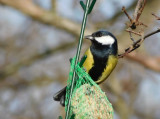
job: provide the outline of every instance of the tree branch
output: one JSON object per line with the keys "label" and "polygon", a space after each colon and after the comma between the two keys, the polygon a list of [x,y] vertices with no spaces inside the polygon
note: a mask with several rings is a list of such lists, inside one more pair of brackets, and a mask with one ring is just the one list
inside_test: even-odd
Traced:
{"label": "tree branch", "polygon": [[132,29],[137,29],[135,28],[139,25],[142,25],[146,27],[148,26],[144,24],[145,23],[139,22],[140,15],[141,16],[143,10],[146,3],[146,0],[138,0],[135,10],[134,15],[133,13],[133,18],[130,17],[126,10],[124,6],[123,5],[122,10],[128,18],[130,22],[130,23],[126,25]]}
{"label": "tree branch", "polygon": [[35,55],[29,58],[19,62],[16,64],[12,64],[5,67],[4,69],[0,70],[0,74],[1,80],[2,80],[9,76],[10,75],[11,75],[17,72],[19,69],[20,68],[24,66],[27,66],[32,64],[38,60],[40,60],[47,57],[48,56],[52,54],[52,55],[58,51],[63,50],[68,48],[72,48],[72,46],[74,46],[77,42],[78,41],[74,41],[72,42],[59,45],[61,46],[54,47],[56,48],[46,50],[44,53],[38,54]]}
{"label": "tree branch", "polygon": [[153,13],[151,14],[158,20],[160,20],[160,17]]}
{"label": "tree branch", "polygon": [[149,57],[142,55],[139,54],[135,52],[132,53],[125,56],[127,57],[127,58],[133,61],[135,61],[140,64],[149,69],[151,69],[156,72],[160,72],[160,60],[159,62],[160,57]]}
{"label": "tree branch", "polygon": [[[36,20],[46,24],[48,24],[63,30],[65,30],[73,34],[74,35],[79,36],[80,29],[80,25],[72,21],[62,17],[58,16],[54,13],[50,11],[47,11],[41,8],[33,3],[32,0],[0,0],[0,3],[5,5],[10,6],[21,11],[25,14]],[[42,54],[37,54],[26,60],[21,62],[21,60],[18,64],[6,66],[8,67],[3,70],[3,72],[1,69],[0,73],[0,77],[6,78],[8,75],[11,75],[18,71],[19,68],[23,66],[29,65],[40,59],[42,59],[47,56],[56,52],[57,51],[62,50],[60,49],[66,46],[66,48],[74,45],[77,43],[73,42],[75,43],[63,44],[55,48],[49,50]],[[126,49],[125,54],[120,54],[119,57],[122,57],[136,49],[138,47],[134,47],[132,46],[136,46],[143,40],[141,39],[140,39],[136,42],[130,47]],[[145,36],[144,39],[160,31],[160,30],[158,30],[154,32]],[[89,34],[96,30],[94,29],[91,30],[86,30],[86,34]],[[135,58],[130,57],[130,59],[132,58],[133,60],[138,62],[145,66],[145,64],[140,62],[140,61],[135,59]],[[148,68],[152,69],[152,67],[148,66]],[[160,69],[156,70],[155,69],[153,70],[157,71]],[[127,57],[129,57],[128,55]]]}
{"label": "tree branch", "polygon": [[123,58],[125,56],[129,53],[130,53],[139,47],[140,47],[141,43],[147,38],[155,34],[160,32],[160,29],[157,29],[157,30],[150,33],[146,35],[145,35],[143,39],[142,38],[133,43],[129,48],[125,49],[125,52],[123,54],[119,54],[118,56],[119,58]]}
{"label": "tree branch", "polygon": [[[65,30],[71,33],[76,36],[79,36],[80,30],[80,24],[74,22],[68,19],[61,17],[57,15],[51,11],[48,11],[36,5],[31,1],[33,0],[0,0],[0,3],[4,5],[10,6],[18,10],[19,10],[25,14],[36,20],[44,23],[47,24],[51,25],[60,29]],[[86,28],[86,33],[90,33],[92,31],[88,31]]]}

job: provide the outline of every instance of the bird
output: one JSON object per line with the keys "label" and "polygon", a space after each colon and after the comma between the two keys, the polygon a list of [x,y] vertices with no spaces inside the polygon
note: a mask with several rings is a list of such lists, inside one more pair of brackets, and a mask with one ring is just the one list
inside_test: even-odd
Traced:
{"label": "bird", "polygon": [[[98,84],[99,84],[105,81],[109,76],[113,70],[116,66],[118,61],[118,49],[117,40],[115,36],[111,33],[109,31],[103,30],[99,30],[89,35],[85,36],[84,39],[87,39],[91,41],[91,44],[84,54],[84,56],[88,56],[83,64],[83,66],[85,70],[90,76],[93,80],[95,82]],[[61,106],[65,106],[65,99],[66,91],[66,87],[64,87],[64,88],[56,93],[53,97],[54,100],[56,101],[60,101]]]}

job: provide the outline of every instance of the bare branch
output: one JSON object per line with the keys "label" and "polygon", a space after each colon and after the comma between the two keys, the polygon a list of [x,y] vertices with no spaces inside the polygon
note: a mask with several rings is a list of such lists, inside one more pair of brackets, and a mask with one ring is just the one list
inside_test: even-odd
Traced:
{"label": "bare branch", "polygon": [[122,10],[128,18],[132,24],[133,21],[129,14],[127,12],[124,6],[123,5]]}
{"label": "bare branch", "polygon": [[141,15],[146,3],[146,0],[138,0],[137,5],[135,9],[135,11],[133,16],[135,21],[139,21],[138,20]]}
{"label": "bare branch", "polygon": [[127,29],[124,31],[128,31],[126,32],[132,33],[136,35],[141,36],[141,33],[137,32]]}
{"label": "bare branch", "polygon": [[46,58],[48,56],[52,54],[52,55],[58,51],[70,48],[72,48],[72,46],[74,46],[77,42],[78,41],[74,41],[70,43],[61,44],[61,45],[56,47],[52,49],[49,49],[44,52],[40,54],[37,54],[29,58],[19,62],[17,64],[13,64],[9,65],[2,70],[0,70],[0,74],[1,80],[6,78],[6,77],[15,73],[20,69],[18,68],[24,67],[22,66],[27,66],[32,64],[36,61],[40,59]]}
{"label": "bare branch", "polygon": [[153,13],[151,14],[158,20],[160,20],[160,17],[156,15]]}
{"label": "bare branch", "polygon": [[131,60],[136,61],[136,62],[141,64],[145,67],[149,69],[151,69],[157,72],[160,72],[160,63],[159,59],[160,57],[148,57],[141,54],[139,54],[134,52],[125,56],[127,57],[127,58]]}
{"label": "bare branch", "polygon": [[147,38],[155,34],[160,32],[160,29],[157,30],[152,32],[144,36],[144,38],[141,38],[135,42],[129,47],[126,49],[125,48],[125,52],[123,54],[119,54],[118,56],[119,58],[123,58],[125,56],[129,53],[133,51],[139,47],[140,47],[140,46],[142,42],[143,41]]}
{"label": "bare branch", "polygon": [[[75,22],[65,18],[61,17],[57,15],[51,11],[48,11],[36,5],[31,1],[33,0],[0,0],[0,4],[2,4],[7,5],[19,10],[25,14],[36,20],[46,24],[48,24],[63,30],[65,30],[71,33],[76,36],[79,36],[80,30],[80,24],[75,23]],[[86,29],[86,32],[89,33],[91,32]]]}
{"label": "bare branch", "polygon": [[145,23],[139,22],[139,19],[141,15],[143,10],[146,3],[146,0],[138,0],[135,10],[134,15],[133,13],[133,18],[130,17],[125,8],[126,7],[122,7],[122,11],[123,11],[130,21],[130,24],[126,25],[132,29],[137,29],[135,28],[139,25],[142,25],[146,27],[148,26],[144,24]]}

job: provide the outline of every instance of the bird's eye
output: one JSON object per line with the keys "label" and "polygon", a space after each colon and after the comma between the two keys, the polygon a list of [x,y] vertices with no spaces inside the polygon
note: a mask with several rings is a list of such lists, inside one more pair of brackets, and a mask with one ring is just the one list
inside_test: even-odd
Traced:
{"label": "bird's eye", "polygon": [[96,37],[101,37],[102,36],[102,32],[101,34],[100,32],[96,34]]}

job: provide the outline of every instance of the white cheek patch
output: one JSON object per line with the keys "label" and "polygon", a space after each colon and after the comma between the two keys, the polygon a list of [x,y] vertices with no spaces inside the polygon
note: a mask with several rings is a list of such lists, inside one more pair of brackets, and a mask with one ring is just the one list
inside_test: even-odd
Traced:
{"label": "white cheek patch", "polygon": [[108,35],[109,36],[96,37],[95,36],[95,40],[103,45],[112,45],[115,41],[116,40],[112,37]]}

